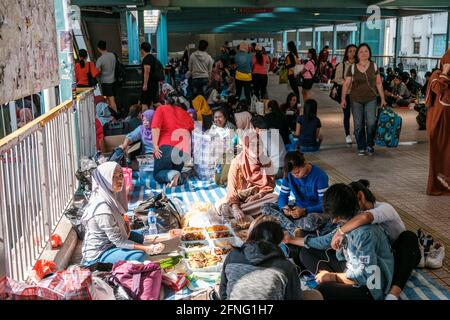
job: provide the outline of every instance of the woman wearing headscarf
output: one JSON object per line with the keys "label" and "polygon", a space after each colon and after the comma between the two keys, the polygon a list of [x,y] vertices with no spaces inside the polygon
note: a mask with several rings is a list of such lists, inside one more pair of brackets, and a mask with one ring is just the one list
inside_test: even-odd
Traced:
{"label": "woman wearing headscarf", "polygon": [[21,108],[19,112],[19,118],[18,127],[20,128],[24,126],[33,120],[33,113],[31,109],[29,108]]}
{"label": "woman wearing headscarf", "polygon": [[248,130],[253,128],[252,124],[251,123],[252,115],[247,111],[243,111],[234,114],[236,126],[237,129],[244,130]]}
{"label": "woman wearing headscarf", "polygon": [[82,222],[86,229],[82,250],[82,265],[89,266],[98,262],[107,263],[115,263],[122,260],[132,260],[142,262],[148,258],[148,255],[159,254],[164,249],[164,245],[160,244],[149,246],[142,245],[144,239],[143,235],[134,231],[130,231],[130,226],[124,219],[123,214],[127,212],[128,206],[126,192],[122,169],[116,162],[106,162],[99,166],[92,174],[93,186],[93,191],[88,204],[82,217]]}
{"label": "woman wearing headscarf", "polygon": [[251,129],[250,130],[238,131],[243,147],[241,152],[232,160],[228,176],[226,203],[219,205],[219,211],[222,215],[230,217],[231,216],[238,220],[243,220],[245,215],[256,215],[260,214],[262,205],[266,203],[277,201],[277,196],[273,193],[275,185],[274,175],[270,175],[271,163],[270,158],[264,156],[262,142],[258,131]]}
{"label": "woman wearing headscarf", "polygon": [[450,190],[446,188],[444,184],[439,181],[439,176],[450,177],[450,145],[448,141],[450,140],[450,48],[444,55],[440,62],[440,68],[434,72],[429,80],[426,99],[425,103],[428,108],[426,127],[429,139],[429,164],[430,162],[427,192],[428,195],[450,195]]}
{"label": "woman wearing headscarf", "polygon": [[143,124],[127,135],[121,147],[125,151],[128,147],[128,146],[140,140],[141,142],[141,148],[142,154],[151,154],[153,151],[153,147],[151,125],[152,121],[155,110],[146,110],[142,116],[142,120]]}

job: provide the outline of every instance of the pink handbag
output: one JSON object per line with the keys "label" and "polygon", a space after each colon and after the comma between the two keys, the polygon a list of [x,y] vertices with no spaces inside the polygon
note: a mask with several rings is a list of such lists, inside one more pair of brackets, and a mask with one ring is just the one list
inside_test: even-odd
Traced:
{"label": "pink handbag", "polygon": [[132,190],[132,169],[130,168],[122,168],[124,179],[124,184],[126,188],[126,191],[129,192]]}
{"label": "pink handbag", "polygon": [[162,272],[158,263],[149,263],[145,264],[126,261],[120,261],[113,265],[112,274],[112,278],[115,283],[120,285],[125,289],[132,299],[137,300],[159,300],[162,280]]}

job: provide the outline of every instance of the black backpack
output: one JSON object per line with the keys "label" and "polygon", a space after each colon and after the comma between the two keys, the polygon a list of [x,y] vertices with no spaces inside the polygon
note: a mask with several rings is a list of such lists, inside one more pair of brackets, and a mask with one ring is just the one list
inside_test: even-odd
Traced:
{"label": "black backpack", "polygon": [[[168,232],[172,229],[177,229],[181,228],[182,222],[182,217],[178,207],[176,203],[174,202],[163,193],[158,193],[140,204],[134,210],[135,215],[142,215],[147,216],[149,208],[153,208],[156,215],[157,224],[159,233],[164,233]],[[147,225],[146,219],[143,223]]]}
{"label": "black backpack", "polygon": [[121,84],[125,81],[126,77],[126,72],[124,64],[121,63],[116,53],[114,53],[114,54],[116,58],[115,71],[114,75],[117,83]]}
{"label": "black backpack", "polygon": [[154,63],[153,69],[151,71],[151,79],[156,82],[163,81],[165,78],[164,72],[164,68],[160,61],[157,58],[153,57]]}

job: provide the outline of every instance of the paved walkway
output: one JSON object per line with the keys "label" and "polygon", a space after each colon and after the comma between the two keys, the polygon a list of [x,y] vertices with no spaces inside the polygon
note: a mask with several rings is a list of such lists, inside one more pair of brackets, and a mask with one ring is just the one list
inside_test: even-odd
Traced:
{"label": "paved walkway", "polygon": [[[313,97],[318,103],[318,114],[322,124],[321,132],[324,137],[323,148],[320,152],[308,158],[327,170],[336,182],[349,182],[363,178],[371,181],[371,188],[379,200],[387,201],[397,208],[409,230],[415,230],[421,228],[432,234],[435,239],[444,243],[448,250],[450,246],[450,196],[436,197],[427,196],[425,192],[428,174],[428,146],[426,132],[418,130],[418,126],[415,119],[417,112],[409,109],[396,109],[403,119],[403,126],[400,138],[400,145],[397,149],[376,148],[375,156],[358,156],[355,142],[351,147],[345,145],[342,120],[343,116],[340,106],[328,97],[329,92],[315,87],[313,91]],[[268,90],[270,97],[284,103],[289,91],[286,85],[278,85],[277,77],[271,77]],[[442,269],[427,272],[442,285],[450,289],[450,257],[447,253],[447,258]]]}

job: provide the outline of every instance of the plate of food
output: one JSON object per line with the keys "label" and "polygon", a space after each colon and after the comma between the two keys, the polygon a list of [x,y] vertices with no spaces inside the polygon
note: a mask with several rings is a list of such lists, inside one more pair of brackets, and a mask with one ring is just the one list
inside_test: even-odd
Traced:
{"label": "plate of food", "polygon": [[214,255],[210,253],[204,252],[196,252],[188,254],[187,259],[187,263],[189,268],[193,271],[218,271],[221,266],[222,259],[220,256]]}
{"label": "plate of food", "polygon": [[233,248],[230,246],[226,246],[228,247],[214,247],[212,251],[215,255],[220,255],[218,256],[224,255],[228,255],[226,254],[230,253]]}
{"label": "plate of food", "polygon": [[197,241],[201,240],[205,240],[206,238],[203,232],[186,232],[188,233],[184,233],[181,238],[181,241],[186,242]]}
{"label": "plate of food", "polygon": [[235,232],[236,236],[240,238],[241,240],[245,242],[247,240],[249,231],[247,230],[236,230]]}
{"label": "plate of food", "polygon": [[231,227],[235,230],[242,230],[249,229],[250,226],[254,219],[252,216],[245,216],[243,220],[241,221],[239,221],[235,219],[231,219],[230,221]]}
{"label": "plate of food", "polygon": [[210,233],[209,236],[212,239],[221,239],[230,238],[234,237],[234,234],[230,231],[220,231],[218,232]]}
{"label": "plate of food", "polygon": [[184,229],[183,227],[183,232],[186,233],[192,233],[203,232],[203,228],[191,227],[185,227]]}
{"label": "plate of food", "polygon": [[202,240],[204,241],[197,241],[183,242],[180,247],[184,252],[188,253],[193,252],[204,251],[208,251],[210,248],[209,242],[206,240]]}

